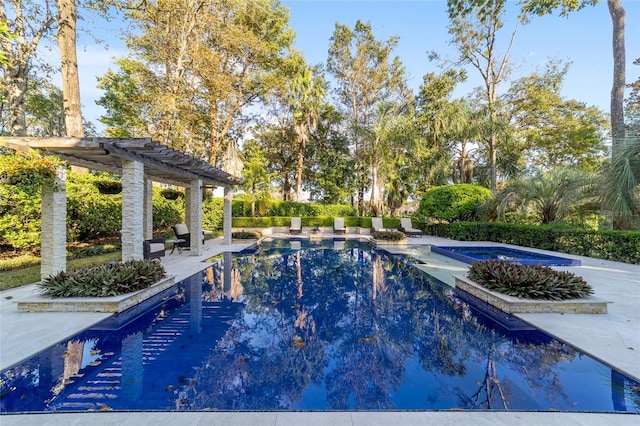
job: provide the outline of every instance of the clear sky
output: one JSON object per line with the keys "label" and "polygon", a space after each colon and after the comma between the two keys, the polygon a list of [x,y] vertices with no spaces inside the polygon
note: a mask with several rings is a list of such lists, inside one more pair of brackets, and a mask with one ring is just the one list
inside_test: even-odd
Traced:
{"label": "clear sky", "polygon": [[[303,52],[309,64],[326,63],[329,43],[337,22],[353,28],[358,19],[370,23],[377,40],[384,40],[397,34],[400,38],[395,54],[400,57],[410,76],[410,85],[416,92],[426,72],[440,72],[437,64],[430,62],[427,55],[428,51],[436,51],[446,58],[456,59],[456,49],[448,43],[450,39],[447,28],[446,0],[284,0],[284,4],[290,8],[290,26],[297,32],[295,46]],[[608,112],[613,69],[612,48],[612,26],[606,0],[600,0],[599,4],[573,13],[567,19],[554,16],[534,17],[528,25],[519,25],[510,60],[514,67],[511,77],[516,78],[527,75],[537,67],[541,69],[549,58],[554,58],[571,61],[571,66],[565,80],[562,93],[565,98],[579,100]],[[94,103],[102,94],[96,87],[96,76],[105,73],[114,56],[123,56],[127,53],[121,43],[111,41],[107,47],[89,42],[78,46],[83,112],[85,119],[92,121],[101,129],[97,117],[105,112]],[[640,57],[640,0],[621,0],[627,15],[626,32],[627,82],[635,81],[640,75],[640,66],[632,65],[633,60]],[[503,43],[507,43],[516,24],[517,0],[510,2],[510,13],[501,35]],[[464,96],[480,83],[478,71],[468,68],[469,82],[460,88],[455,96]],[[114,28],[108,24],[95,22],[92,29],[98,37],[102,36],[108,40],[114,36]]]}

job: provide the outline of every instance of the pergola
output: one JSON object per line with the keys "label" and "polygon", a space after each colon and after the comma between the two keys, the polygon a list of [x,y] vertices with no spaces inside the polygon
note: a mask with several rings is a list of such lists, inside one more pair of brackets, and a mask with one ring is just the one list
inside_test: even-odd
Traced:
{"label": "pergola", "polygon": [[[56,138],[0,137],[0,145],[23,152],[33,148],[56,156],[71,165],[115,173],[122,175],[122,260],[143,259],[143,240],[152,238],[152,181],[184,187],[186,220],[191,236],[190,254],[196,256],[202,253],[202,205],[201,188],[224,187],[223,244],[231,244],[231,199],[233,186],[243,183],[243,179],[229,174],[202,161],[146,138]],[[41,251],[42,257],[41,276],[45,277],[66,269],[66,168],[60,167],[55,187],[42,189],[42,240]]]}

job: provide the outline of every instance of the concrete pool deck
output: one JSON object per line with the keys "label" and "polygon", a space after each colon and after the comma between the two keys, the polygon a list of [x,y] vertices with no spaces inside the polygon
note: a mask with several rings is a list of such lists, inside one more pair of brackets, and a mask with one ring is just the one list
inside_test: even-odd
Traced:
{"label": "concrete pool deck", "polygon": [[[573,425],[640,425],[640,415],[627,414],[529,412],[490,412],[478,411],[400,412],[243,412],[239,413],[221,412],[175,413],[167,412],[83,413],[54,413],[23,415],[8,414],[0,416],[0,425],[47,425],[92,423],[98,425],[133,424],[137,425],[175,423],[183,424],[310,425],[357,425],[442,424],[473,423],[479,425]],[[549,334],[576,347],[633,378],[640,379],[640,266],[570,255],[562,255],[581,260],[582,266],[561,267],[583,277],[594,288],[596,297],[610,301],[607,314],[518,314],[517,316]],[[35,291],[35,284],[0,292],[0,369],[4,369],[109,316],[101,313],[32,313],[18,312],[16,301],[33,298]],[[426,236],[419,238],[410,238],[404,246],[383,246],[390,252],[410,254],[424,262],[419,268],[448,284],[453,286],[453,275],[464,273],[468,265],[429,251],[425,245],[493,245],[487,242],[469,243]],[[207,240],[202,256],[189,256],[189,252],[175,253],[160,259],[169,275],[174,275],[177,282],[207,267],[203,261],[224,251],[240,251],[248,244],[221,245],[219,240]],[[553,255],[558,253],[541,250],[526,249]],[[346,235],[357,238],[362,235]]]}

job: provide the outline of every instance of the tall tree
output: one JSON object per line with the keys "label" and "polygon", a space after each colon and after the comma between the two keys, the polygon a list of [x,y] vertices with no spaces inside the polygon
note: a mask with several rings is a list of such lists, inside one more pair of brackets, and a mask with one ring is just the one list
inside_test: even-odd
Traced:
{"label": "tall tree", "polygon": [[530,75],[513,81],[505,97],[511,119],[511,123],[515,128],[521,152],[528,152],[528,165],[544,170],[562,167],[578,167],[593,170],[606,153],[606,147],[604,143],[607,121],[602,112],[595,107],[589,107],[579,101],[563,99],[561,95],[562,83],[570,65],[552,61],[547,64],[543,72],[535,72]]}
{"label": "tall tree", "polygon": [[[614,66],[610,105],[612,144],[612,156],[616,154],[623,146],[625,142],[624,99],[624,93],[626,82],[626,71],[625,67],[626,59],[625,36],[626,13],[620,0],[607,0],[608,7],[612,22],[612,49]],[[599,0],[526,0],[522,2],[523,13],[528,14],[534,14],[540,16],[552,13],[559,9],[560,16],[567,16],[572,12],[579,10],[586,6],[598,4]]]}
{"label": "tall tree", "polygon": [[[618,157],[619,153],[625,149],[626,143],[626,133],[624,115],[624,95],[626,76],[625,64],[626,60],[625,35],[626,13],[620,0],[607,0],[608,7],[612,22],[612,49],[614,66],[613,73],[613,81],[611,93],[610,104],[612,147],[612,160]],[[527,14],[535,14],[541,17],[560,9],[560,15],[565,16],[588,5],[596,5],[600,0],[524,0],[523,5],[523,11]],[[625,223],[617,222],[621,216],[614,216],[614,229],[621,229],[625,227]]]}
{"label": "tall tree", "polygon": [[136,77],[141,85],[141,90],[154,94],[150,111],[151,125],[168,145],[183,149],[205,158],[212,164],[218,164],[230,144],[235,144],[248,121],[245,117],[247,107],[266,96],[277,82],[275,75],[286,56],[293,39],[293,33],[288,27],[288,10],[276,0],[162,0],[154,2],[143,2],[145,7],[130,13],[141,30],[127,39],[136,59],[146,67],[137,71]]}
{"label": "tall tree", "polygon": [[292,114],[294,130],[297,138],[296,195],[297,200],[301,201],[304,161],[305,155],[305,149],[309,140],[310,134],[316,130],[325,92],[326,84],[317,70],[313,70],[301,59],[296,62],[294,74],[289,86],[288,101]]}
{"label": "tall tree", "polygon": [[45,79],[38,78],[36,75],[29,78],[29,85],[25,102],[27,126],[29,135],[40,137],[62,137],[66,136],[65,118],[63,110],[63,95],[60,89]]}
{"label": "tall tree", "polygon": [[612,45],[614,67],[613,74],[613,83],[611,93],[611,102],[610,106],[611,122],[612,144],[612,155],[618,154],[624,149],[625,141],[624,102],[624,94],[626,83],[626,74],[625,65],[626,61],[625,42],[625,30],[626,14],[620,0],[608,0],[608,6],[612,21]]}
{"label": "tall tree", "polygon": [[488,120],[488,129],[486,141],[490,165],[490,184],[493,194],[497,192],[497,153],[499,140],[497,127],[498,123],[498,114],[496,106],[499,85],[504,81],[508,72],[509,56],[517,31],[517,24],[503,54],[499,52],[498,35],[503,26],[506,0],[448,0],[449,32],[452,36],[452,43],[458,47],[461,64],[471,64],[480,74],[483,81],[484,97],[487,104]]}
{"label": "tall tree", "polygon": [[399,112],[409,101],[404,68],[398,56],[392,58],[392,52],[398,46],[398,36],[391,37],[385,41],[379,41],[374,37],[371,25],[358,20],[353,30],[347,26],[337,23],[330,43],[327,68],[337,81],[337,95],[350,120],[352,136],[354,156],[358,165],[356,169],[358,186],[357,207],[359,214],[364,214],[365,166],[369,169],[372,214],[377,214],[381,207],[380,184],[378,173],[379,151],[376,138],[372,128],[380,104],[395,105]]}
{"label": "tall tree", "polygon": [[248,140],[243,146],[242,159],[244,164],[244,168],[242,174],[245,180],[243,187],[250,194],[251,212],[252,217],[256,217],[255,205],[257,199],[270,197],[270,183],[276,177],[274,173],[270,173],[267,171],[269,163],[265,155],[265,150],[258,144],[256,140]]}
{"label": "tall tree", "polygon": [[[21,0],[9,0],[0,3],[0,22],[8,22],[10,31],[15,37],[0,36],[0,42],[3,54],[8,60],[8,65],[1,67],[4,83],[3,87],[6,92],[3,96],[7,98],[9,103],[10,127],[12,136],[26,136],[25,101],[29,70],[39,43],[53,27],[57,20],[57,10],[50,8],[48,4],[43,4],[39,2],[29,2]],[[6,8],[7,3],[12,8],[13,20],[9,21]]]}
{"label": "tall tree", "polygon": [[58,22],[58,44],[61,63],[63,98],[66,132],[66,136],[71,137],[83,137],[84,133],[83,122],[81,110],[80,91],[76,45],[76,25],[77,17],[76,0],[57,0],[59,13]]}
{"label": "tall tree", "polygon": [[425,75],[416,100],[416,120],[419,131],[427,144],[418,152],[423,153],[423,159],[420,163],[425,172],[421,181],[421,192],[433,185],[445,185],[451,173],[450,169],[453,159],[456,143],[460,144],[458,152],[460,160],[467,155],[466,145],[468,141],[466,129],[473,123],[466,102],[451,98],[458,84],[466,80],[466,72],[462,70],[449,69],[441,74],[429,73]]}

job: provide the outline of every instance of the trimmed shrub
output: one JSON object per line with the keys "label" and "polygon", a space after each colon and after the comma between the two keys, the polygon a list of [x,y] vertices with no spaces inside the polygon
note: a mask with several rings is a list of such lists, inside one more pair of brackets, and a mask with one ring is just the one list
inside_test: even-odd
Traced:
{"label": "trimmed shrub", "polygon": [[238,231],[232,233],[232,239],[258,239],[261,237],[261,233],[260,233],[256,231]]}
{"label": "trimmed shrub", "polygon": [[585,297],[593,293],[593,289],[581,278],[570,272],[554,270],[548,266],[515,264],[510,262],[497,260],[477,261],[469,269],[468,278],[487,289],[499,292],[510,296],[527,299],[556,300],[565,300]]}
{"label": "trimmed shrub", "polygon": [[160,262],[143,260],[130,260],[122,263],[102,265],[97,267],[67,272],[62,271],[43,280],[37,287],[47,296],[55,298],[66,297],[110,297],[129,293],[147,288],[166,276],[165,270]]}
{"label": "trimmed shrub", "polygon": [[399,231],[393,230],[386,230],[384,231],[378,231],[374,232],[372,236],[375,240],[386,241],[401,241],[406,238],[405,234]]}
{"label": "trimmed shrub", "polygon": [[640,264],[640,232],[634,231],[620,231],[602,230],[598,231],[560,228],[549,226],[536,226],[498,222],[494,223],[486,222],[457,222],[449,224],[432,224],[426,226],[426,232],[431,235],[465,241],[490,241],[548,250],[634,264]]}
{"label": "trimmed shrub", "polygon": [[466,220],[476,220],[478,216],[478,208],[493,197],[490,190],[479,185],[467,184],[459,184],[436,187],[428,190],[424,193],[417,211],[414,216],[418,221],[422,221],[428,218],[432,218],[452,222]]}

